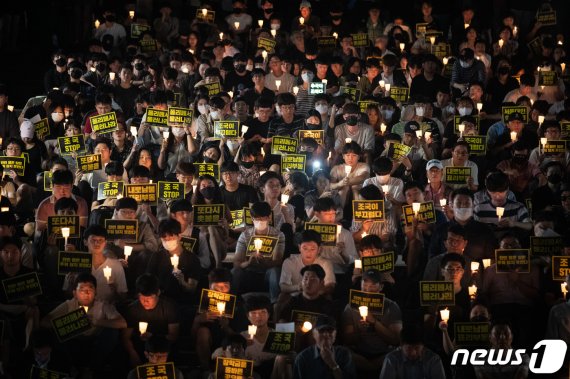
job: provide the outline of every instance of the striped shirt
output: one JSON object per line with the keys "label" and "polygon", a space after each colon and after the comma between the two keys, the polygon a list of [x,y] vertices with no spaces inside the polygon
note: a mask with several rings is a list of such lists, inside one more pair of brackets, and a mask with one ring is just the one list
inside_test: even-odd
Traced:
{"label": "striped shirt", "polygon": [[[519,222],[531,222],[527,208],[522,203],[508,199],[503,207],[504,209],[504,213],[501,219],[507,219]],[[496,212],[496,208],[492,203],[490,199],[487,199],[474,207],[474,219],[487,224],[494,224],[498,222],[498,217]]]}

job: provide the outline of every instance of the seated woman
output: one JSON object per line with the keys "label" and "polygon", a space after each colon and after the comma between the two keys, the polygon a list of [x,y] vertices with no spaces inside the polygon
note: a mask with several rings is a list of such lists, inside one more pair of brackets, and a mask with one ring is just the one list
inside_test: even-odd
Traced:
{"label": "seated woman", "polygon": [[168,134],[168,138],[164,139],[162,144],[158,161],[158,167],[162,170],[165,177],[168,177],[175,173],[176,166],[178,162],[190,160],[191,155],[197,150],[197,146],[191,134],[189,126],[185,127],[172,126]]}
{"label": "seated woman", "polygon": [[163,173],[159,168],[153,157],[152,151],[150,147],[141,147],[135,143],[130,153],[123,163],[126,170],[130,171],[133,167],[138,165],[146,167],[150,172],[150,178],[153,182],[157,182],[163,178]]}
{"label": "seated woman", "polygon": [[313,218],[314,214],[314,205],[317,199],[324,197],[329,197],[333,199],[337,210],[336,219],[338,222],[342,217],[342,213],[341,200],[338,191],[330,189],[330,176],[326,170],[319,170],[315,172],[311,178],[311,182],[313,189],[309,190],[305,195],[305,211],[309,220]]}

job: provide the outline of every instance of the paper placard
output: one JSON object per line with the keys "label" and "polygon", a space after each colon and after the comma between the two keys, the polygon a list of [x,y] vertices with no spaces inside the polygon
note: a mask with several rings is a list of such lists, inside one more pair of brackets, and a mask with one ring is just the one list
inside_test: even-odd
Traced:
{"label": "paper placard", "polygon": [[204,84],[208,91],[208,96],[211,97],[220,93],[221,92],[222,92],[221,86],[219,82],[212,82],[214,83],[210,83]]}
{"label": "paper placard", "polygon": [[26,159],[22,156],[18,157],[0,156],[0,163],[6,173],[11,170],[15,171],[17,175],[22,176],[24,175],[25,169]]}
{"label": "paper placard", "polygon": [[245,226],[244,211],[243,209],[238,209],[240,210],[236,210],[230,211],[232,218],[232,222],[230,226],[231,229],[239,228]]}
{"label": "paper placard", "polygon": [[513,272],[522,273],[530,273],[530,251],[527,249],[496,249],[495,251],[496,273],[509,273]]}
{"label": "paper placard", "polygon": [[77,164],[77,169],[84,172],[89,172],[97,170],[101,170],[102,168],[101,154],[92,154],[90,155],[77,156],[76,160]]}
{"label": "paper placard", "polygon": [[530,242],[532,255],[541,256],[548,256],[561,255],[564,248],[563,241],[562,237],[540,237],[530,236]]}
{"label": "paper placard", "polygon": [[76,252],[58,251],[58,275],[65,275],[71,272],[75,273],[82,272],[91,273],[92,269],[92,254],[85,252]]}
{"label": "paper placard", "polygon": [[32,366],[30,371],[30,375],[29,379],[65,379],[70,377],[70,375],[66,373],[62,373],[42,368],[40,368],[36,366]]}
{"label": "paper placard", "polygon": [[352,101],[356,103],[360,100],[361,92],[361,91],[354,87],[342,86],[340,86],[339,90],[341,94],[345,94],[348,95],[351,100]]}
{"label": "paper placard", "polygon": [[378,102],[374,101],[367,100],[365,101],[358,101],[358,105],[361,113],[366,113],[366,111],[369,105],[373,105],[378,106],[379,104]]}
{"label": "paper placard", "polygon": [[221,180],[220,179],[220,171],[219,164],[215,163],[193,163],[196,168],[196,175],[199,176],[209,175],[213,177],[217,181]]}
{"label": "paper placard", "polygon": [[266,340],[265,344],[263,348],[263,352],[280,355],[285,355],[293,351],[294,349],[295,333],[281,332],[274,331],[270,331]]}
{"label": "paper placard", "polygon": [[124,196],[133,198],[139,203],[148,203],[152,205],[157,205],[158,197],[158,187],[156,183],[150,183],[146,184],[128,184],[124,185]]}
{"label": "paper placard", "polygon": [[[418,222],[428,223],[428,224],[436,222],[436,218],[435,209],[433,201],[429,201],[420,204],[420,209],[418,213],[417,218]],[[405,224],[409,226],[413,224],[413,220],[415,216],[412,205],[404,205],[402,207],[404,220]]]}
{"label": "paper placard", "polygon": [[292,310],[291,317],[291,321],[295,323],[296,330],[300,329],[304,322],[309,321],[315,328],[319,316],[323,316],[323,314],[317,313],[298,310]]}
{"label": "paper placard", "polygon": [[557,16],[556,11],[552,10],[551,11],[537,12],[536,17],[536,22],[542,24],[543,28],[545,26],[553,26],[557,24]]}
{"label": "paper placard", "polygon": [[52,181],[53,173],[50,171],[44,171],[44,176],[43,174],[44,182],[44,191],[49,192],[51,192],[53,189],[53,185]]}
{"label": "paper placard", "polygon": [[379,221],[384,221],[385,216],[384,209],[384,200],[353,200],[352,204],[353,218],[354,221],[364,221],[368,220]]}
{"label": "paper placard", "polygon": [[455,343],[459,346],[473,345],[476,346],[485,346],[489,345],[490,323],[488,322],[454,322],[455,333],[454,335],[455,339]]}
{"label": "paper placard", "polygon": [[85,146],[85,142],[84,135],[77,135],[69,137],[58,137],[58,143],[61,156],[62,155],[71,155],[74,153],[83,153],[86,151]]}
{"label": "paper placard", "polygon": [[164,128],[168,127],[168,110],[165,110],[149,108],[146,112],[146,123],[156,127],[164,127]]}
{"label": "paper placard", "polygon": [[118,129],[118,124],[116,114],[115,112],[111,112],[103,114],[91,116],[90,119],[91,127],[93,131],[102,134],[109,133],[114,131]]}
{"label": "paper placard", "polygon": [[201,8],[200,8],[196,10],[196,15],[195,17],[197,21],[208,23],[214,23],[215,19],[215,11],[209,10],[208,9],[205,16]]}
{"label": "paper placard", "polygon": [[552,279],[556,281],[566,281],[567,276],[570,275],[570,256],[552,256]]}
{"label": "paper placard", "polygon": [[546,155],[550,155],[565,154],[566,152],[566,141],[562,140],[552,140],[550,141],[546,141],[548,142],[544,145],[543,152]]}
{"label": "paper placard", "polygon": [[337,39],[333,36],[324,36],[320,37],[317,37],[317,44],[319,48],[335,48],[337,43]]}
{"label": "paper placard", "polygon": [[[459,136],[460,135],[459,126],[461,123],[461,118],[464,116],[455,115],[454,118],[454,130],[455,134]],[[474,118],[476,122],[475,121],[474,127],[475,125],[475,129],[478,133],[480,130],[480,117],[478,116],[469,116]]]}
{"label": "paper placard", "polygon": [[43,140],[45,136],[47,136],[50,132],[49,122],[47,118],[45,118],[33,124],[35,129],[35,133],[38,139]]}
{"label": "paper placard", "polygon": [[[431,53],[435,55],[438,58],[442,60],[445,57],[449,57],[451,54],[451,45],[444,42],[441,42],[431,46]],[[453,65],[449,65],[450,67]]]}
{"label": "paper placard", "polygon": [[194,226],[212,226],[219,225],[221,219],[225,217],[225,204],[211,204],[209,205],[193,205],[193,220]]}
{"label": "paper placard", "polygon": [[542,41],[540,36],[535,38],[528,43],[527,42],[527,46],[532,53],[536,56],[540,56],[541,55],[542,45]]}
{"label": "paper placard", "polygon": [[253,377],[253,361],[240,359],[231,358],[217,357],[216,360],[215,379],[229,379],[248,378]]}
{"label": "paper placard", "polygon": [[310,223],[306,222],[305,225],[305,230],[313,230],[320,234],[322,241],[322,246],[336,246],[337,242],[337,224],[317,223]]}
{"label": "paper placard", "polygon": [[76,238],[80,237],[80,217],[77,215],[57,215],[55,216],[48,216],[47,225],[47,231],[48,235],[55,234],[57,238],[63,238],[61,232],[61,228],[66,227],[70,228],[70,238]]}
{"label": "paper placard", "polygon": [[295,154],[297,150],[298,140],[293,138],[280,136],[273,136],[272,139],[271,154]]}
{"label": "paper placard", "polygon": [[371,269],[375,269],[381,272],[385,272],[390,273],[394,271],[394,251],[382,254],[373,256],[364,256],[360,258],[362,263],[362,271],[365,272]]}
{"label": "paper placard", "polygon": [[284,173],[288,172],[297,171],[305,172],[305,168],[307,156],[304,154],[282,154],[281,157],[281,172]]}
{"label": "paper placard", "polygon": [[36,272],[32,272],[7,279],[2,280],[2,284],[7,301],[10,302],[16,301],[31,296],[37,296],[42,294],[42,289]]}
{"label": "paper placard", "polygon": [[309,88],[308,91],[309,95],[314,95],[321,94],[325,93],[326,89],[326,87],[324,83],[320,82],[312,82],[309,84]]}
{"label": "paper placard", "polygon": [[356,47],[366,47],[369,45],[368,34],[366,33],[358,33],[356,34],[351,34],[353,41],[353,46]]}
{"label": "paper placard", "polygon": [[444,182],[448,184],[456,184],[463,185],[467,186],[467,181],[471,176],[471,167],[447,166],[444,171]]}
{"label": "paper placard", "polygon": [[427,30],[427,25],[428,27],[429,23],[416,23],[416,28],[415,30],[416,38],[420,39],[424,37]]}
{"label": "paper placard", "polygon": [[57,337],[60,342],[64,342],[80,335],[91,329],[91,324],[83,307],[79,307],[78,309],[67,314],[52,320],[52,324]]}
{"label": "paper placard", "polygon": [[528,123],[528,111],[526,107],[527,106],[503,106],[501,109],[502,117],[504,124],[507,125],[508,121],[508,117],[511,113],[515,113],[516,112],[521,114],[524,120],[523,123]]}
{"label": "paper placard", "polygon": [[361,306],[367,306],[369,313],[377,315],[383,315],[384,301],[385,295],[381,293],[374,293],[361,291],[350,289],[349,294],[349,303],[352,308],[357,308]]}
{"label": "paper placard", "polygon": [[193,253],[197,240],[196,238],[188,237],[181,237],[181,244],[184,250],[186,250]]}
{"label": "paper placard", "polygon": [[117,240],[122,239],[132,241],[138,241],[138,220],[123,220],[105,219],[105,226],[108,235],[106,239],[113,240]]}
{"label": "paper placard", "polygon": [[132,24],[131,25],[130,32],[131,38],[135,39],[139,39],[144,33],[149,31],[151,30],[151,26],[150,25],[146,25],[134,23]]}
{"label": "paper placard", "polygon": [[538,85],[541,86],[557,86],[558,84],[558,80],[556,71],[544,71],[542,70],[538,72],[539,76]]}
{"label": "paper placard", "polygon": [[311,138],[315,140],[319,145],[324,146],[324,130],[299,130],[298,133],[298,140],[300,144],[304,139],[308,138]]}
{"label": "paper placard", "polygon": [[158,197],[163,200],[171,200],[184,199],[185,189],[185,184],[178,182],[174,182],[158,181]]}
{"label": "paper placard", "polygon": [[407,87],[391,87],[390,90],[390,97],[394,99],[396,102],[403,103],[407,102],[409,97],[409,88]]}
{"label": "paper placard", "polygon": [[411,150],[411,147],[397,142],[391,142],[388,147],[388,151],[386,156],[392,160],[396,161],[400,161],[403,157],[407,156]]}
{"label": "paper placard", "polygon": [[167,124],[170,125],[191,125],[192,121],[193,114],[193,110],[188,108],[176,107],[168,107]]}
{"label": "paper placard", "polygon": [[157,40],[152,38],[146,38],[144,39],[140,39],[139,42],[141,53],[153,53],[157,52],[158,49]]}
{"label": "paper placard", "polygon": [[166,363],[141,365],[136,367],[137,379],[176,379],[176,372],[174,364],[175,363],[169,362]]}
{"label": "paper placard", "polygon": [[420,289],[420,302],[421,306],[438,305],[455,305],[455,295],[453,282],[437,281],[420,281],[419,285]]}
{"label": "paper placard", "polygon": [[276,45],[276,41],[273,39],[266,38],[260,37],[262,38],[258,38],[258,40],[257,47],[265,50],[268,52],[272,52],[274,49]]}
{"label": "paper placard", "polygon": [[478,155],[482,156],[486,155],[486,147],[487,137],[485,136],[464,136],[463,138],[465,142],[469,143],[469,154],[472,155]]}
{"label": "paper placard", "polygon": [[229,139],[234,138],[234,139],[239,137],[240,125],[240,121],[214,121],[214,137],[220,138],[224,137]]}
{"label": "paper placard", "polygon": [[217,307],[218,302],[225,302],[226,304],[225,309],[223,313],[223,317],[232,318],[234,317],[234,314],[236,302],[236,296],[232,294],[215,291],[203,288],[201,293],[199,307],[199,313],[209,312],[220,315],[220,313]]}
{"label": "paper placard", "polygon": [[264,258],[272,258],[274,253],[275,248],[280,240],[276,237],[262,236],[253,235],[251,236],[246,249],[246,256],[249,256],[257,252],[255,246],[255,240],[260,239],[262,242],[262,246],[259,250],[259,255]]}
{"label": "paper placard", "polygon": [[124,187],[124,181],[119,181],[117,182],[102,182],[98,184],[97,200],[116,199],[119,195],[123,197]]}
{"label": "paper placard", "polygon": [[570,136],[570,122],[566,122],[562,121],[560,123],[561,129],[561,133],[563,137],[567,137]]}

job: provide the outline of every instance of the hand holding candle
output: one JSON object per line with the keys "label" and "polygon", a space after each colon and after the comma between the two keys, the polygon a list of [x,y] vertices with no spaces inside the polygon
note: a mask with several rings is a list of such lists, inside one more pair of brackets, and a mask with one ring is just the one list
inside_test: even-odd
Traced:
{"label": "hand holding candle", "polygon": [[61,231],[63,238],[64,236],[64,246],[67,245],[67,242],[70,235],[70,228],[68,227],[63,227],[62,229],[61,227]]}
{"label": "hand holding candle", "polygon": [[447,307],[446,309],[440,310],[440,315],[443,322],[447,323],[450,317],[450,312]]}
{"label": "hand holding candle", "polygon": [[357,259],[353,262],[355,263],[354,266],[355,269],[362,269],[362,261],[359,259]]}
{"label": "hand holding candle", "polygon": [[250,339],[253,339],[257,331],[257,326],[255,325],[248,325],[248,333],[250,337]]}
{"label": "hand holding candle", "polygon": [[112,273],[112,268],[108,266],[106,266],[103,269],[103,273],[105,278],[106,278],[108,284],[110,281],[110,280]]}
{"label": "hand holding candle", "polygon": [[139,322],[139,331],[141,335],[146,333],[147,332],[148,324],[147,322]]}
{"label": "hand holding candle", "polygon": [[513,142],[517,141],[517,132],[513,131],[511,132],[510,133],[511,141]]}
{"label": "hand holding candle", "polygon": [[562,284],[561,282],[561,292],[563,293],[563,297],[566,298],[567,292],[568,294],[567,282],[563,282]]}
{"label": "hand holding candle", "polygon": [[347,177],[351,172],[352,170],[352,167],[349,165],[345,165],[344,168],[344,170]]}
{"label": "hand holding candle", "polygon": [[412,205],[412,209],[416,218],[418,217],[418,214],[420,210],[421,204],[422,203],[414,202]]}
{"label": "hand holding candle", "polygon": [[302,332],[305,333],[309,332],[313,327],[311,323],[309,321],[305,321],[302,326],[301,329]]}
{"label": "hand holding candle", "polygon": [[474,283],[473,285],[468,287],[469,295],[472,300],[474,300],[476,296],[477,292],[477,287]]}
{"label": "hand holding candle", "polygon": [[176,271],[178,270],[179,260],[179,256],[176,254],[174,254],[174,255],[170,257],[170,260],[172,265],[174,269],[174,271]]}
{"label": "hand holding candle", "polygon": [[257,238],[254,241],[254,246],[256,250],[256,254],[257,252],[258,256],[263,245],[263,241],[261,239]]}
{"label": "hand holding candle", "polygon": [[359,308],[359,312],[361,316],[363,321],[365,321],[368,315],[368,307],[366,306],[360,306]]}
{"label": "hand holding candle", "polygon": [[221,301],[217,303],[217,309],[220,314],[220,316],[224,316],[223,315],[225,311],[226,306],[226,302]]}
{"label": "hand holding candle", "polygon": [[504,214],[504,212],[505,208],[503,207],[496,207],[496,214],[498,217],[498,221],[500,222],[502,217]]}
{"label": "hand holding candle", "polygon": [[124,250],[125,261],[126,260],[128,260],[129,256],[132,254],[133,248],[134,247],[125,245]]}

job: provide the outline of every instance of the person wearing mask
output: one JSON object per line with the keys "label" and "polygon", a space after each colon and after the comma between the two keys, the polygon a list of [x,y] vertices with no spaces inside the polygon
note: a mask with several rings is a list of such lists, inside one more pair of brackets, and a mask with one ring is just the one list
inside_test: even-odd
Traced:
{"label": "person wearing mask", "polygon": [[507,175],[509,180],[511,190],[519,201],[523,201],[531,196],[531,189],[537,181],[538,176],[542,174],[537,165],[529,161],[529,149],[524,143],[517,141],[511,148],[512,154],[511,158],[502,161],[497,165],[497,169],[501,171]]}
{"label": "person wearing mask", "polygon": [[[252,80],[251,72],[246,69],[248,58],[244,53],[239,53],[233,56],[233,69],[226,76],[224,82],[224,89],[228,91],[233,91],[234,96],[240,95],[247,89],[253,87],[254,83]],[[240,25],[241,28],[241,22]]]}
{"label": "person wearing mask", "polygon": [[109,47],[104,50],[110,51],[112,47],[113,48],[123,47],[125,42],[126,36],[126,32],[124,26],[116,22],[116,14],[108,8],[103,14],[105,22],[100,24],[99,28],[96,29],[95,34],[95,38],[101,41],[103,45]]}
{"label": "person wearing mask", "polygon": [[44,76],[44,87],[45,93],[50,92],[53,88],[57,88],[62,89],[68,83],[70,79],[69,75],[67,71],[67,66],[68,60],[66,56],[61,52],[56,52],[52,57],[52,62],[54,65],[54,67],[47,71]]}
{"label": "person wearing mask", "polygon": [[565,180],[565,168],[563,164],[557,161],[549,161],[541,166],[541,171],[546,178],[546,184],[538,187],[532,192],[531,201],[533,215],[547,208],[561,208],[561,203],[560,199],[561,195],[561,188],[562,184]]}
{"label": "person wearing mask", "polygon": [[470,84],[476,82],[484,83],[486,79],[485,74],[485,67],[483,62],[475,59],[475,55],[473,50],[469,48],[463,48],[460,53],[459,59],[456,60],[452,69],[451,86],[455,97],[463,96],[467,95]]}
{"label": "person wearing mask", "polygon": [[[273,54],[268,58],[269,66],[269,71],[265,77],[265,85],[269,90],[274,91],[276,95],[287,92],[292,92],[292,90],[295,85],[295,77],[288,72],[283,70],[282,60],[281,56],[277,54]],[[279,80],[280,84],[279,89],[277,86],[276,81]]]}
{"label": "person wearing mask", "polygon": [[222,97],[218,96],[215,96],[211,98],[210,97],[208,109],[210,111],[206,114],[201,114],[196,121],[197,132],[196,133],[196,143],[200,146],[212,139],[214,135],[215,121],[237,121],[237,118],[227,112],[226,108],[226,103]]}
{"label": "person wearing mask", "polygon": [[346,143],[346,139],[348,139],[362,147],[365,162],[371,162],[371,154],[374,150],[375,136],[373,128],[368,124],[361,121],[360,109],[358,105],[354,103],[349,103],[344,105],[343,110],[343,116],[345,123],[336,126],[334,130],[335,136],[335,145],[334,149],[339,154]]}
{"label": "person wearing mask", "polygon": [[311,82],[318,82],[315,77],[316,68],[312,61],[307,61],[302,64],[301,69],[301,78],[302,82],[300,86],[299,85],[299,90],[296,96],[296,110],[295,114],[302,117],[306,117],[308,112],[309,111],[314,108],[314,97],[315,95],[311,93]]}

